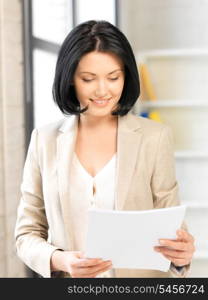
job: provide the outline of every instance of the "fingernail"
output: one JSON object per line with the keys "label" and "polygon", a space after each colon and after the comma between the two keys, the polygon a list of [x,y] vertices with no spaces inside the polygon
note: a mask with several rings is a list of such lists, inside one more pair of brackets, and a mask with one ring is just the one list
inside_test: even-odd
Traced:
{"label": "fingernail", "polygon": [[159,243],[163,245],[164,243],[165,245],[165,241],[163,240],[159,240]]}

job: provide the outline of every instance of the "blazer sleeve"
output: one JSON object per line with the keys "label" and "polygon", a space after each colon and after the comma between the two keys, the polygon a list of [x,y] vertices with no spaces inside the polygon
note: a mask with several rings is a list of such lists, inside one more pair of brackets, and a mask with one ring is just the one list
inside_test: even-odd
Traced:
{"label": "blazer sleeve", "polygon": [[[151,181],[151,186],[154,204],[154,208],[162,208],[167,207],[176,206],[180,205],[178,185],[176,178],[175,171],[174,147],[172,130],[168,126],[164,126],[161,130],[156,152],[155,164]],[[186,277],[190,270],[190,265],[185,266],[180,269],[171,264],[170,270],[173,277]],[[181,227],[186,230],[188,229],[184,221]]]}
{"label": "blazer sleeve", "polygon": [[18,255],[24,263],[36,272],[44,277],[51,277],[50,260],[52,253],[58,248],[52,245],[47,242],[48,234],[48,225],[45,210],[42,189],[42,181],[40,169],[38,161],[37,144],[37,140],[38,132],[35,128],[32,133],[23,172],[23,180],[21,186],[21,198],[17,213],[17,218],[15,228],[16,249]]}
{"label": "blazer sleeve", "polygon": [[180,205],[179,199],[178,188],[178,184],[176,180],[175,171],[175,164],[173,146],[173,139],[172,132],[170,128],[165,125],[161,130],[157,146],[154,169],[153,168],[153,173],[151,181],[151,186],[154,204],[154,208],[161,208]]}

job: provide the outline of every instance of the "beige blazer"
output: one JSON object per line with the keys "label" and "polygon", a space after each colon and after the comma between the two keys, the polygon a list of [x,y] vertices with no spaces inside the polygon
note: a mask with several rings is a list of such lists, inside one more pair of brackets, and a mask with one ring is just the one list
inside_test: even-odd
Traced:
{"label": "beige blazer", "polygon": [[[33,130],[24,168],[21,189],[22,197],[19,205],[15,233],[17,252],[19,256],[31,269],[45,277],[51,277],[50,266],[50,258],[54,249],[74,250],[73,241],[73,227],[71,223],[70,207],[73,203],[69,196],[70,179],[69,175],[71,160],[75,145],[78,121],[77,116],[72,116]],[[170,129],[165,125],[129,113],[118,119],[117,154],[117,189],[115,206],[117,210],[144,210],[179,205],[178,194],[178,187],[175,176],[172,135]],[[172,265],[168,273],[151,270],[115,269],[116,277],[186,277],[189,266],[179,274]],[[59,272],[57,276],[66,277],[70,274]]]}

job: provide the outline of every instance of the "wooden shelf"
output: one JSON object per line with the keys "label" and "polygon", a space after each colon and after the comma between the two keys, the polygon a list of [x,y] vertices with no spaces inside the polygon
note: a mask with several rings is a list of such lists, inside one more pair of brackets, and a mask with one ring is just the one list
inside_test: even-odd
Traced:
{"label": "wooden shelf", "polygon": [[182,151],[176,151],[175,154],[174,153],[176,159],[188,159],[192,158],[199,159],[197,158],[205,159],[207,158],[208,160],[208,152],[203,152],[187,150],[182,150],[184,151],[180,150]]}
{"label": "wooden shelf", "polygon": [[185,203],[183,202],[182,204],[187,206],[188,209],[208,209],[208,203],[204,203],[203,205],[203,203],[193,202],[187,202],[189,201],[185,202]]}
{"label": "wooden shelf", "polygon": [[208,257],[208,251],[206,251],[200,250],[202,251],[198,250],[200,251],[196,251],[194,255],[193,259],[198,259],[196,260],[202,259],[206,259],[207,261]]}
{"label": "wooden shelf", "polygon": [[137,105],[138,106],[139,106],[142,108],[149,108],[168,107],[195,107],[208,108],[208,100],[190,100],[186,99],[178,100],[168,100],[163,99],[165,100],[157,100],[153,101],[147,100],[140,100]]}
{"label": "wooden shelf", "polygon": [[208,59],[208,49],[196,48],[194,49],[163,49],[148,51],[142,51],[135,55],[137,56],[138,60],[145,60],[149,58],[160,57],[184,57],[203,56],[207,56]]}

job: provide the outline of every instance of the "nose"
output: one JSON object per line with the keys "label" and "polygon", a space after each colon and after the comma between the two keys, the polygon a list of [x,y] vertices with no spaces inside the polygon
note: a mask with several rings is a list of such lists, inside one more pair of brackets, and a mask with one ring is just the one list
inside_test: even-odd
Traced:
{"label": "nose", "polygon": [[105,97],[108,93],[108,89],[105,81],[103,80],[99,80],[101,81],[98,81],[95,92],[95,96],[99,98],[101,98]]}

